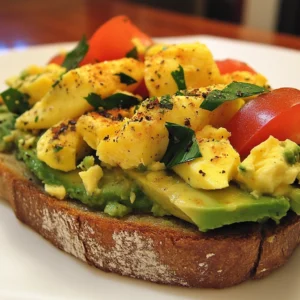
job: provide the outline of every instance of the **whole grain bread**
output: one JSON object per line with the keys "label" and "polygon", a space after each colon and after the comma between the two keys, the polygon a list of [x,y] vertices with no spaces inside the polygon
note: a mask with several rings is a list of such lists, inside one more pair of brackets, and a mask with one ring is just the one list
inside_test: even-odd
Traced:
{"label": "whole grain bread", "polygon": [[262,225],[255,223],[243,223],[225,227],[205,233],[199,232],[195,226],[174,218],[157,218],[146,215],[133,215],[120,219],[112,218],[100,212],[93,211],[75,201],[62,201],[45,194],[40,184],[34,179],[21,162],[16,161],[13,156],[0,154],[0,196],[10,203],[18,219],[28,225],[60,249],[102,270],[159,283],[191,287],[214,288],[223,288],[235,285],[249,279],[255,279],[264,277],[285,263],[300,241],[300,218],[291,212],[283,220],[279,226],[271,222]]}

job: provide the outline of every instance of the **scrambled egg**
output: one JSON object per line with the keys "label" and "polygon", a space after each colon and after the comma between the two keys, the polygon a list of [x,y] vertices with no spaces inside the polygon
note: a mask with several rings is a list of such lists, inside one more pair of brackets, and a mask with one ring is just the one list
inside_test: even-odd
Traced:
{"label": "scrambled egg", "polygon": [[249,156],[240,164],[236,179],[242,186],[251,191],[253,195],[258,196],[262,194],[284,195],[289,185],[294,183],[300,172],[300,164],[299,159],[300,147],[295,143],[289,140],[282,142],[271,136],[267,140],[254,148],[252,150]]}
{"label": "scrambled egg", "polygon": [[145,65],[145,82],[151,96],[160,96],[168,94],[173,94],[178,90],[178,86],[173,78],[171,73],[178,70],[179,66],[183,67],[185,81],[187,88],[195,88],[204,87],[209,85],[223,83],[223,81],[218,68],[209,49],[203,44],[196,43],[192,44],[181,44],[168,46],[161,48],[157,47],[152,49],[161,49],[160,51],[150,50],[150,56],[146,52]]}
{"label": "scrambled egg", "polygon": [[230,181],[234,176],[237,171],[237,168],[240,162],[240,156],[233,148],[228,140],[230,133],[224,128],[216,129],[209,125],[203,128],[203,130],[196,133],[197,140],[202,157],[197,158],[192,161],[180,164],[174,167],[173,170],[190,185],[194,188],[204,189],[209,190],[220,189],[228,187]]}
{"label": "scrambled egg", "polygon": [[[76,118],[88,111],[94,110],[85,98],[91,93],[95,93],[104,99],[116,92],[118,90],[133,92],[142,80],[144,73],[144,67],[143,63],[131,58],[124,58],[119,60],[104,62],[92,65],[87,65],[70,71],[63,75],[61,79],[33,108],[26,112],[17,119],[16,127],[20,129],[46,129],[56,124],[60,121],[66,118]],[[121,79],[120,73],[124,73],[134,79],[137,83],[129,84],[123,83]]]}
{"label": "scrambled egg", "polygon": [[29,104],[32,105],[39,101],[51,90],[52,86],[66,70],[62,67],[55,64],[50,64],[42,67],[32,65],[22,72],[20,76],[15,76],[10,78],[6,80],[7,85],[18,90],[23,93],[29,95]]}
{"label": "scrambled egg", "polygon": [[99,182],[103,176],[103,171],[101,167],[102,166],[96,165],[92,166],[88,169],[88,170],[80,172],[79,171],[79,176],[80,176],[82,180],[86,191],[88,195],[91,195],[95,193],[99,192],[98,185]]}
{"label": "scrambled egg", "polygon": [[64,186],[60,185],[53,185],[45,184],[44,188],[45,188],[46,193],[47,193],[52,196],[58,199],[63,200],[66,196],[66,190]]}
{"label": "scrambled egg", "polygon": [[52,168],[67,172],[76,169],[76,164],[78,160],[86,155],[89,150],[86,144],[76,130],[76,121],[72,120],[66,120],[61,122],[55,126],[49,129],[42,135],[37,144],[37,157],[42,161]]}

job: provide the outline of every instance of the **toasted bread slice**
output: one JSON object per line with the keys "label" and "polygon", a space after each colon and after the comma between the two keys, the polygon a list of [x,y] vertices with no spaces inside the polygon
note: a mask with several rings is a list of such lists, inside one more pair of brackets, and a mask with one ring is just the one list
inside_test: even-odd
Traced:
{"label": "toasted bread slice", "polygon": [[195,226],[174,218],[157,218],[146,215],[133,215],[120,219],[112,218],[100,212],[93,211],[75,201],[62,201],[45,194],[40,186],[21,162],[15,160],[14,156],[0,154],[0,196],[10,202],[18,219],[28,225],[60,249],[102,270],[159,283],[192,287],[223,288],[235,285],[249,279],[262,278],[285,263],[300,241],[300,218],[292,213],[283,219],[280,225],[270,222],[263,225],[256,223],[243,223],[225,227],[205,233],[199,232]]}

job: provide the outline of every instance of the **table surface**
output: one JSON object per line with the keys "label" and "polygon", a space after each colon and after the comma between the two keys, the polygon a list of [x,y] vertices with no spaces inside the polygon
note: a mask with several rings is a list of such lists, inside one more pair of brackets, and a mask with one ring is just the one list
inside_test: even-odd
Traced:
{"label": "table surface", "polygon": [[300,49],[300,38],[292,35],[285,35],[268,32],[264,32],[232,24],[209,20],[200,17],[192,16],[156,9],[143,5],[130,3],[124,0],[51,0],[47,1],[35,0],[0,0],[0,48],[21,46],[79,40],[84,33],[89,37],[99,25],[111,17],[116,15],[123,14],[127,15],[144,31],[152,36],[176,36],[206,34],[281,46],[289,48]]}

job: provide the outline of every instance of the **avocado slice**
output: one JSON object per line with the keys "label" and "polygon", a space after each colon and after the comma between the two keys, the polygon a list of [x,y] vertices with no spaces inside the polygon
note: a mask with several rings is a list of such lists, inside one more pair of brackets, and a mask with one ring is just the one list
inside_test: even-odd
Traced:
{"label": "avocado slice", "polygon": [[[64,187],[69,198],[78,200],[90,207],[104,211],[109,211],[110,216],[120,217],[132,211],[137,212],[151,212],[153,202],[148,199],[136,185],[133,180],[127,177],[121,169],[115,168],[110,170],[105,169],[104,174],[99,183],[100,193],[89,195],[86,191],[82,181],[78,173],[81,170],[76,170],[69,172],[65,172],[53,169],[37,158],[36,151],[34,148],[35,145],[28,149],[23,147],[19,143],[17,157],[22,160],[23,160],[32,173],[45,184],[52,185],[64,186]],[[136,197],[135,202],[129,201],[133,192]]]}
{"label": "avocado slice", "polygon": [[13,114],[8,111],[5,106],[1,105],[0,108],[0,152],[6,152],[12,149],[13,145],[13,141],[5,140],[4,137],[10,135],[11,131],[14,130],[14,126],[16,119],[16,115]]}
{"label": "avocado slice", "polygon": [[156,202],[173,215],[192,223],[198,226],[199,230],[204,232],[208,230],[220,227],[234,223],[250,221],[259,222],[264,220],[270,218],[277,222],[285,216],[290,207],[289,200],[285,197],[277,197],[263,196],[256,198],[247,192],[233,185],[225,189],[212,191],[194,189],[180,179],[174,174],[170,175],[164,171],[142,173],[137,171],[127,171],[128,175],[135,180],[142,190],[151,200]]}
{"label": "avocado slice", "polygon": [[298,188],[292,187],[289,193],[288,192],[288,196],[290,200],[291,209],[298,215],[300,215],[300,188]]}

